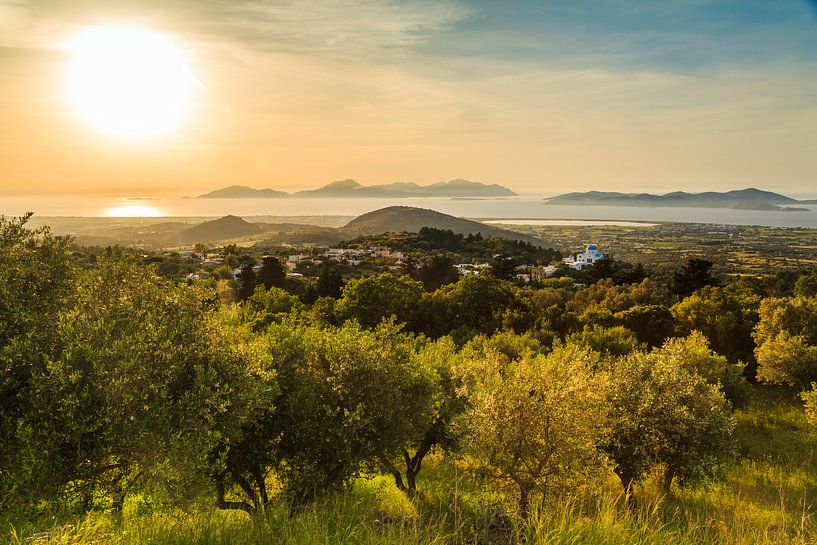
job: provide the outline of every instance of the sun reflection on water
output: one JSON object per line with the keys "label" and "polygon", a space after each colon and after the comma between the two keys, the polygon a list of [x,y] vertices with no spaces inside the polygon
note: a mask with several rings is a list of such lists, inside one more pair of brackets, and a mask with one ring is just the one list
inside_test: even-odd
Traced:
{"label": "sun reflection on water", "polygon": [[160,217],[164,215],[162,211],[156,207],[141,205],[126,205],[108,209],[106,213],[106,217]]}

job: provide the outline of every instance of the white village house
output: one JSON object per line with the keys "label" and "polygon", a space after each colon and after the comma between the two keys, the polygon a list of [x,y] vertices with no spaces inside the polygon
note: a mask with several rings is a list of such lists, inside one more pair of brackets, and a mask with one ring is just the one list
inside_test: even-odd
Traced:
{"label": "white village house", "polygon": [[567,266],[575,270],[581,270],[585,267],[593,265],[597,262],[604,259],[604,255],[600,253],[597,246],[592,244],[587,246],[584,252],[577,253],[575,256],[571,255],[563,260]]}

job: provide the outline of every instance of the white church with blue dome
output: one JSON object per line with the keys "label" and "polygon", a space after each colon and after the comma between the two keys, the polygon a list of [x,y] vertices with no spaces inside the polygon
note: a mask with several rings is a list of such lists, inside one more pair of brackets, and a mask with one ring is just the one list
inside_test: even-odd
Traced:
{"label": "white church with blue dome", "polygon": [[575,256],[571,255],[563,260],[567,266],[575,270],[581,270],[585,267],[593,265],[598,261],[604,259],[604,255],[599,250],[597,246],[591,244],[586,247],[584,252],[577,253]]}

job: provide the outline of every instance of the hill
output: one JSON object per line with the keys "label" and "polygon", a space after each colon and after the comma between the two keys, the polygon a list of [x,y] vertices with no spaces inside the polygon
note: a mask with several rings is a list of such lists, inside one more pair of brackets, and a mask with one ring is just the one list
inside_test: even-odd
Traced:
{"label": "hill", "polygon": [[229,215],[218,219],[204,222],[200,224],[180,232],[178,235],[178,240],[183,243],[193,243],[213,241],[226,240],[256,235],[260,234],[263,230],[260,226],[248,222],[237,216]]}
{"label": "hill", "polygon": [[815,201],[800,201],[780,194],[752,188],[723,192],[690,193],[679,191],[664,194],[604,192],[597,191],[569,193],[546,199],[544,204],[559,205],[662,207],[728,208],[750,210],[793,211],[805,211],[809,209],[785,207],[779,205],[794,204],[809,204]]}
{"label": "hill", "polygon": [[369,188],[364,187],[358,182],[352,179],[336,181],[316,189],[299,191],[293,194],[294,197],[342,197],[385,196],[382,191],[373,191]]}
{"label": "hill", "polygon": [[391,206],[364,214],[351,221],[341,230],[348,235],[353,236],[381,234],[387,232],[417,232],[423,227],[432,227],[438,229],[449,229],[455,233],[464,235],[481,233],[485,237],[495,237],[529,242],[539,246],[543,246],[545,241],[516,232],[426,209],[403,206]]}
{"label": "hill", "polygon": [[506,187],[496,184],[483,184],[479,182],[475,182],[462,179],[456,179],[445,182],[439,182],[425,187],[424,190],[435,193],[436,196],[457,197],[489,197],[516,196],[517,194]]}
{"label": "hill", "polygon": [[256,189],[246,186],[234,185],[212,191],[208,193],[199,196],[196,198],[274,198],[287,197],[290,195],[287,192],[270,189]]}
{"label": "hill", "polygon": [[419,197],[468,197],[475,198],[516,196],[513,191],[497,184],[487,184],[459,179],[422,186],[412,182],[396,182],[388,184],[365,186],[352,179],[348,179],[333,182],[319,188],[300,191],[290,194],[286,192],[270,189],[256,189],[245,186],[235,185],[215,190],[195,198],[282,198],[286,197],[311,198],[396,198]]}
{"label": "hill", "polygon": [[461,179],[457,179],[423,186],[412,182],[396,182],[387,184],[364,186],[352,179],[348,179],[331,183],[321,188],[297,192],[292,196],[299,197],[356,197],[383,198],[387,197],[396,198],[419,197],[495,197],[516,196],[513,191],[497,184],[486,184]]}

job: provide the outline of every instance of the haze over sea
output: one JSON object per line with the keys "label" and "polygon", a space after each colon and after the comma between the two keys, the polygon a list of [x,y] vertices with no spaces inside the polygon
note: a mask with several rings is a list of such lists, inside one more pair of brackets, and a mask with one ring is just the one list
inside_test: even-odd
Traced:
{"label": "haze over sea", "polygon": [[65,216],[78,217],[103,217],[156,216],[158,222],[163,217],[218,217],[230,214],[244,217],[259,216],[314,216],[318,215],[353,216],[388,206],[397,205],[421,207],[461,217],[489,220],[503,219],[548,220],[610,220],[656,222],[679,222],[817,228],[817,205],[797,206],[811,209],[807,211],[757,211],[709,208],[589,206],[547,205],[542,203],[543,196],[467,199],[437,198],[407,198],[397,199],[367,198],[265,198],[230,199],[93,197],[77,196],[50,196],[44,197],[0,196],[0,213],[7,215],[20,215],[31,210],[39,217]]}

